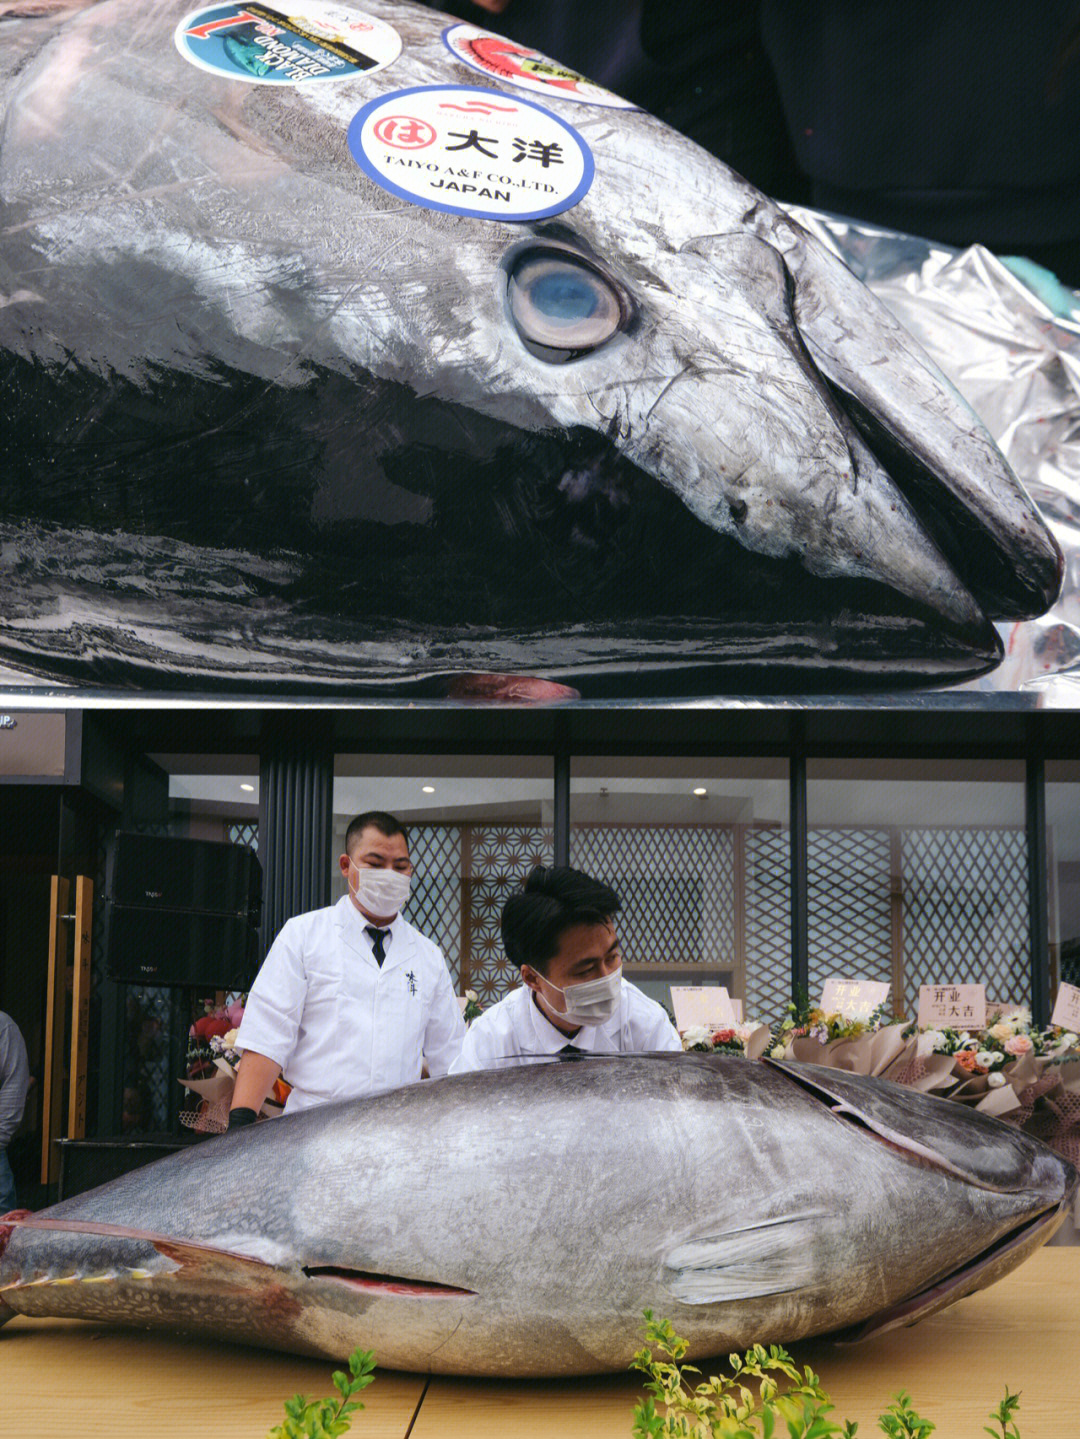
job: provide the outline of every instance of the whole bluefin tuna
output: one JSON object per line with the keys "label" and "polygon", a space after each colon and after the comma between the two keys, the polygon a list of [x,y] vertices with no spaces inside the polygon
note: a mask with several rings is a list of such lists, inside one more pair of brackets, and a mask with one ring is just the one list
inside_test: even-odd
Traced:
{"label": "whole bluefin tuna", "polygon": [[1038,514],[974,415],[869,291],[778,207],[683,136],[506,42],[408,3],[309,1],[304,8],[165,0],[107,0],[5,20],[0,27],[0,657],[40,674],[141,686],[434,687],[463,671],[548,675],[594,695],[712,689],[775,690],[954,679],[991,668],[1001,651],[989,619],[1041,614],[1059,588],[1061,556]]}
{"label": "whole bluefin tuna", "polygon": [[998,1121],[900,1087],[816,1067],[698,1056],[664,1055],[603,1058],[467,1074],[310,1111],[212,1140],[36,1214],[9,1217],[0,1228],[0,1315],[60,1315],[177,1327],[337,1359],[363,1344],[388,1368],[526,1376],[622,1369],[639,1345],[643,1308],[670,1316],[696,1356],[836,1330],[868,1332],[915,1319],[999,1278],[1054,1231],[1077,1184],[1076,1172],[1052,1151]]}

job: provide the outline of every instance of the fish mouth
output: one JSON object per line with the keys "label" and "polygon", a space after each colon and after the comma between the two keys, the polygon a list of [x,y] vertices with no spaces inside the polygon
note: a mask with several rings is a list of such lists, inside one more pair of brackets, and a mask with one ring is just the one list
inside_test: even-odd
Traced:
{"label": "fish mouth", "polygon": [[899,1327],[911,1325],[996,1281],[1018,1265],[1052,1236],[1068,1216],[1069,1203],[1064,1200],[1014,1228],[966,1264],[946,1273],[924,1289],[860,1323],[832,1333],[829,1337],[839,1344],[858,1343]]}
{"label": "fish mouth", "polygon": [[476,1297],[475,1291],[450,1285],[404,1277],[349,1269],[335,1266],[304,1266],[301,1271],[307,1278],[329,1280],[350,1290],[372,1297],[397,1297],[431,1299],[459,1299]]}
{"label": "fish mouth", "polygon": [[829,391],[862,436],[869,449],[910,504],[921,525],[988,620],[1015,620],[1035,618],[1046,612],[1060,593],[1064,572],[1064,557],[1054,538],[1036,523],[1017,522],[1013,534],[996,533],[948,487],[927,460],[906,444],[853,395],[830,383]]}

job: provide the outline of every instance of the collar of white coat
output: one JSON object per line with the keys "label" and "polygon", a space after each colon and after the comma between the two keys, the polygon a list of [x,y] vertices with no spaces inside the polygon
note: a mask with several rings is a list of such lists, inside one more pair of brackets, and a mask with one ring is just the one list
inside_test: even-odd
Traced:
{"label": "collar of white coat", "polygon": [[527,997],[526,1001],[536,1052],[555,1055],[569,1045],[577,1049],[588,1052],[596,1050],[601,1034],[619,1018],[621,1007],[613,1018],[601,1025],[583,1025],[573,1037],[565,1033],[552,1024],[539,1008],[530,989],[523,985],[522,989]]}
{"label": "collar of white coat", "polygon": [[[374,957],[371,937],[365,933],[368,926],[376,927],[355,905],[348,894],[338,902],[336,920],[340,940],[349,950],[372,968],[379,969]],[[385,948],[385,956],[381,971],[385,973],[407,961],[413,952],[415,940],[412,927],[398,912],[389,925],[376,926],[389,931],[390,939]]]}

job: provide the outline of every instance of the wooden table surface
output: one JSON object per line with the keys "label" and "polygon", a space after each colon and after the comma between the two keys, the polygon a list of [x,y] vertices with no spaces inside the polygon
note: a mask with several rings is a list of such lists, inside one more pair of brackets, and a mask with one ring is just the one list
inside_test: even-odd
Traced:
{"label": "wooden table surface", "polygon": [[[329,1395],[332,1364],[230,1345],[65,1320],[32,1320],[19,1316],[0,1330],[0,1437],[18,1439],[37,1434],[87,1439],[261,1439],[283,1418],[283,1401],[299,1391],[310,1397]],[[1080,1432],[1078,1387],[1071,1365],[1080,1361],[1080,1248],[1043,1248],[1004,1281],[915,1326],[848,1349],[811,1341],[794,1347],[798,1362],[811,1364],[834,1399],[840,1416],[859,1420],[860,1439],[879,1435],[875,1419],[897,1389],[906,1388],[917,1410],[938,1425],[934,1439],[981,1439],[989,1412],[1008,1386],[1022,1392],[1019,1425],[1022,1439],[1071,1439]],[[478,1439],[507,1435],[522,1439],[586,1434],[592,1439],[631,1439],[631,1407],[641,1393],[638,1377],[630,1374],[568,1381],[506,1381],[445,1379],[379,1371],[349,1432],[359,1439]]]}

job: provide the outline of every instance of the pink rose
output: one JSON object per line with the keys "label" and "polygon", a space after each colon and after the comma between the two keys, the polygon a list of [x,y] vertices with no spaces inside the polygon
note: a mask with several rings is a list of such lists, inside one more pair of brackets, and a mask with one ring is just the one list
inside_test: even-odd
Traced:
{"label": "pink rose", "polygon": [[1028,1035],[1018,1034],[1004,1041],[1003,1048],[1006,1053],[1017,1056],[1029,1053],[1033,1048],[1032,1041]]}

